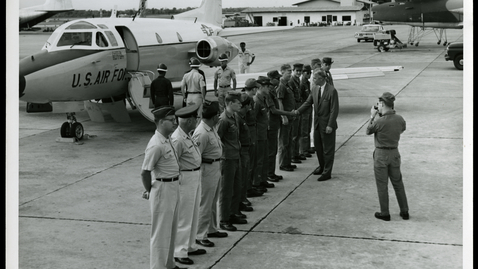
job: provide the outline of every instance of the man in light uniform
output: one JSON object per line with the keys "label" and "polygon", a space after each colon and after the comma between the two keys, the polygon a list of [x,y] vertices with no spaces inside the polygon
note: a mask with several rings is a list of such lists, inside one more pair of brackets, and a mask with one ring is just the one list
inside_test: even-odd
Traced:
{"label": "man in light uniform", "polygon": [[217,101],[210,101],[206,100],[203,106],[202,121],[196,128],[193,134],[193,138],[196,143],[201,154],[202,161],[201,166],[201,194],[199,214],[198,229],[196,239],[196,243],[207,247],[212,247],[215,245],[207,238],[214,237],[228,237],[227,233],[218,231],[217,210],[217,203],[219,195],[219,180],[221,176],[220,163],[222,152],[222,144],[216,130],[219,119],[219,105]]}
{"label": "man in light uniform", "polygon": [[201,161],[201,155],[196,144],[189,135],[195,128],[197,124],[197,114],[199,107],[199,103],[179,109],[175,114],[178,118],[179,122],[179,126],[171,136],[172,143],[177,154],[181,173],[180,178],[180,193],[179,210],[178,225],[175,243],[175,252],[174,254],[176,262],[184,264],[193,264],[194,262],[187,255],[199,255],[207,253],[204,249],[198,249],[195,240],[197,232],[200,198],[200,179],[201,173],[200,169]]}
{"label": "man in light uniform", "polygon": [[184,74],[183,78],[181,82],[181,90],[182,94],[187,106],[195,104],[199,104],[200,106],[198,112],[199,115],[201,115],[202,107],[203,100],[205,100],[206,92],[206,86],[204,76],[199,73],[199,68],[201,64],[198,59],[192,58],[190,62],[191,71]]}
{"label": "man in light uniform", "polygon": [[[219,60],[221,63],[221,67],[215,72],[214,77],[214,91],[215,95],[218,99],[221,114],[224,110],[225,106],[225,96],[231,89],[234,91],[236,90],[236,76],[234,70],[227,66],[228,58],[226,54],[222,54],[219,56]],[[232,88],[231,87],[231,80],[232,82]]]}
{"label": "man in light uniform", "polygon": [[170,106],[164,106],[152,111],[156,127],[156,131],[146,147],[141,176],[143,185],[145,189],[142,198],[150,200],[151,212],[150,266],[151,269],[167,269],[176,268],[174,260],[174,245],[177,228],[179,196],[179,165],[176,153],[169,137],[177,127],[177,123],[174,114],[174,107]]}
{"label": "man in light uniform", "polygon": [[240,45],[240,49],[238,53],[238,61],[239,69],[241,74],[245,73],[249,73],[250,65],[254,62],[255,58],[255,55],[245,48],[246,47],[246,43],[241,41]]}

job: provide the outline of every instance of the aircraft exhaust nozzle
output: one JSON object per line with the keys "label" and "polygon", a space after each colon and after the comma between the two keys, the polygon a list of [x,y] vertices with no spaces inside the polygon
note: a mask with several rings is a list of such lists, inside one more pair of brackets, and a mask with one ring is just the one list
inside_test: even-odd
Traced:
{"label": "aircraft exhaust nozzle", "polygon": [[26,85],[26,83],[25,76],[21,75],[19,77],[19,95],[20,99],[24,94],[24,92]]}

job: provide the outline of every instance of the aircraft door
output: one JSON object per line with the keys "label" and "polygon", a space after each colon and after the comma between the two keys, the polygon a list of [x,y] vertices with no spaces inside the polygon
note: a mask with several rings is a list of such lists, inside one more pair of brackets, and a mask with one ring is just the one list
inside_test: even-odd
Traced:
{"label": "aircraft door", "polygon": [[140,61],[139,48],[135,38],[132,32],[127,27],[123,26],[115,26],[118,31],[125,45],[127,63],[126,67],[127,71],[136,71],[139,69]]}

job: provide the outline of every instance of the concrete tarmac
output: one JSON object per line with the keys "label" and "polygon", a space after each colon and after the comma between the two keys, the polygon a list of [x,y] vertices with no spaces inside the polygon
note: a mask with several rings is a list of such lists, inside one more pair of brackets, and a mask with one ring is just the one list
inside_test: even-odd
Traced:
{"label": "concrete tarmac", "polygon": [[[312,172],[318,164],[316,158],[307,159],[293,172],[276,171],[285,177],[263,196],[251,199],[254,212],[246,212],[248,225],[237,225],[238,232],[229,232],[228,238],[210,239],[217,245],[200,256],[191,256],[195,263],[191,266],[177,265],[189,268],[246,269],[272,268],[276,269],[303,268],[463,268],[470,261],[464,260],[463,193],[463,73],[444,59],[445,47],[437,44],[434,34],[424,37],[420,45],[384,53],[378,52],[370,42],[357,43],[352,34],[361,27],[336,27],[297,28],[290,31],[229,37],[235,44],[245,40],[249,49],[257,55],[250,72],[259,72],[277,69],[284,63],[309,63],[312,58],[328,56],[334,58],[333,68],[401,65],[405,69],[379,77],[335,81],[340,103],[335,160],[331,181],[319,182]],[[61,125],[66,119],[65,114],[26,114],[24,102],[19,103],[19,268],[149,268],[150,203],[140,198],[143,191],[140,174],[145,148],[155,129],[154,124],[143,118],[138,111],[130,111],[132,123],[117,123],[107,116],[105,123],[91,122],[85,112],[76,115],[91,138],[80,143],[57,143]],[[407,129],[402,135],[399,148],[402,158],[402,172],[410,209],[410,220],[401,220],[393,188],[389,184],[391,222],[374,219],[374,214],[379,208],[373,169],[372,153],[374,149],[373,136],[365,136],[365,127],[369,119],[371,106],[377,103],[377,98],[386,90],[396,95],[395,110],[407,121]],[[450,29],[447,36],[450,42],[463,40],[463,31]],[[406,41],[408,26],[386,26],[395,29],[399,38]],[[23,42],[20,36],[20,54],[26,54],[32,42]],[[229,64],[237,70],[237,59]],[[208,75],[215,69],[205,68]]]}

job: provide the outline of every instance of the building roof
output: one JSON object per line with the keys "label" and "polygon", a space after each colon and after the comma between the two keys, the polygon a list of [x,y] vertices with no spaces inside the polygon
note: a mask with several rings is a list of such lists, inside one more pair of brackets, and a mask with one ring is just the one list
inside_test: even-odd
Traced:
{"label": "building roof", "polygon": [[[309,2],[317,1],[315,0],[306,0],[301,2],[299,2],[291,5],[296,6]],[[369,4],[378,4],[373,2],[372,1],[366,0],[365,0],[357,0],[355,1]],[[338,0],[330,0],[328,1],[336,2],[340,3],[342,1]]]}
{"label": "building roof", "polygon": [[241,12],[246,13],[268,13],[291,12],[322,12],[345,11],[359,11],[363,8],[359,6],[338,6],[336,7],[320,7],[315,8],[307,7],[278,7],[256,8],[248,8],[241,11]]}

